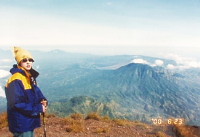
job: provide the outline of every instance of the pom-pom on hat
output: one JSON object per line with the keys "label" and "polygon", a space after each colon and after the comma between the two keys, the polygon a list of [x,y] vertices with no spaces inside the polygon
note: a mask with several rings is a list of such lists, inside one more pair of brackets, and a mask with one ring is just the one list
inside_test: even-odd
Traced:
{"label": "pom-pom on hat", "polygon": [[20,61],[21,61],[26,58],[30,58],[33,59],[33,57],[30,52],[29,52],[26,50],[19,47],[14,47],[14,51],[15,59],[19,65]]}

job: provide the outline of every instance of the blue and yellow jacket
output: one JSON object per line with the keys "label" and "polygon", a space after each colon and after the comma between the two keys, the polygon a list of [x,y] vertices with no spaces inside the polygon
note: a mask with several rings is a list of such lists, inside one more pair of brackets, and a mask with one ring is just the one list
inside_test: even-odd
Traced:
{"label": "blue and yellow jacket", "polygon": [[40,127],[40,114],[43,111],[41,102],[44,98],[46,100],[41,91],[37,86],[35,81],[36,77],[40,74],[38,72],[32,69],[31,68],[31,73],[27,73],[24,69],[16,65],[14,65],[12,69],[9,71],[13,74],[12,75],[9,79],[5,88],[5,90],[7,101],[8,122],[9,126],[9,130],[14,133],[17,132],[22,132],[31,131],[38,127]]}

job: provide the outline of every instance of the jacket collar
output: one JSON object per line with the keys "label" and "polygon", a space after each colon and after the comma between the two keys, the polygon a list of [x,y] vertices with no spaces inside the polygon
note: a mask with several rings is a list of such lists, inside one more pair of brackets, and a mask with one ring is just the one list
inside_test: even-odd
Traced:
{"label": "jacket collar", "polygon": [[32,69],[28,72],[28,71],[25,70],[25,69],[18,65],[14,64],[12,69],[10,70],[11,74],[14,74],[18,72],[19,73],[23,74],[24,76],[31,77],[31,76],[35,78],[36,78],[40,75],[39,74],[36,70]]}

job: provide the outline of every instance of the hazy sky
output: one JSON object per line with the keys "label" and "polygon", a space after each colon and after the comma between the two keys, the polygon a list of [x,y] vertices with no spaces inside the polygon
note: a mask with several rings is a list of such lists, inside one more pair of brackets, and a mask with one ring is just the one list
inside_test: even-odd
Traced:
{"label": "hazy sky", "polygon": [[136,54],[153,55],[157,56],[170,53],[194,57],[200,59],[200,0],[0,0],[0,48],[10,47],[16,45],[31,49],[51,49],[58,48],[73,52],[81,52],[99,54]]}

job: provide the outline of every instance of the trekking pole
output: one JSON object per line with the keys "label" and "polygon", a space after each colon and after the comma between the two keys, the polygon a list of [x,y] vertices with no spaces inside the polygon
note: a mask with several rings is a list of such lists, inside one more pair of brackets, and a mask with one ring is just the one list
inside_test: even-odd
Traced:
{"label": "trekking pole", "polygon": [[45,117],[45,113],[43,111],[42,116],[43,114],[43,125],[44,133],[44,137],[46,137],[46,128]]}

